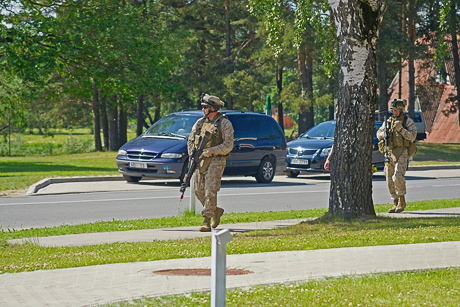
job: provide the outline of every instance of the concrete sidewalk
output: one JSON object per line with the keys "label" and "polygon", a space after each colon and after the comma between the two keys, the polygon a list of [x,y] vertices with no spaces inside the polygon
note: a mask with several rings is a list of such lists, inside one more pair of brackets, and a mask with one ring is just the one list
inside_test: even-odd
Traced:
{"label": "concrete sidewalk", "polygon": [[[211,276],[193,276],[161,275],[153,272],[168,269],[211,269],[211,257],[113,264],[53,270],[46,270],[0,275],[0,306],[92,306],[137,298],[184,294],[196,291],[210,291],[211,283]],[[337,277],[352,275],[460,267],[460,242],[431,243],[364,247],[341,248],[322,250],[272,252],[266,253],[235,255],[227,255],[227,269],[235,269],[249,271],[247,275],[227,275],[226,282],[228,288],[234,288],[304,281],[326,277]],[[166,229],[73,235],[34,239],[34,242],[48,246],[70,246],[119,242],[134,242],[210,236],[210,233],[201,233],[194,227],[183,227]],[[304,220],[289,220],[244,224],[220,225],[219,229],[228,228],[234,233],[259,229],[282,227],[298,223]],[[390,215],[394,217],[426,217],[443,216],[460,217],[460,207],[447,209],[406,212]]]}
{"label": "concrete sidewalk", "polygon": [[[67,246],[76,246],[95,245],[108,243],[127,242],[146,242],[184,239],[204,237],[210,237],[212,232],[202,232],[198,231],[198,226],[192,226],[188,227],[183,227],[139,230],[123,231],[99,233],[90,233],[55,236],[20,239],[9,240],[10,244],[22,244],[28,242],[48,247]],[[298,224],[309,219],[295,219],[291,220],[278,220],[252,223],[224,224],[219,225],[218,229],[229,229],[232,234],[241,233],[258,230],[269,229],[273,229]]]}
{"label": "concrete sidewalk", "polygon": [[[22,244],[27,242],[47,247],[96,245],[108,243],[108,244],[120,242],[146,242],[168,240],[176,240],[211,236],[211,233],[198,232],[198,226],[191,226],[189,227],[183,227],[122,231],[115,232],[95,233],[73,234],[69,235],[16,239],[10,240],[9,243],[14,244]],[[219,225],[218,229],[229,229],[232,234],[242,233],[256,230],[273,229],[297,224],[312,219],[294,219],[290,220],[278,220],[249,223],[229,224],[223,224]],[[449,217],[460,217],[460,208],[443,208],[445,209],[414,211],[405,211],[401,213],[379,213],[376,215],[395,218]]]}

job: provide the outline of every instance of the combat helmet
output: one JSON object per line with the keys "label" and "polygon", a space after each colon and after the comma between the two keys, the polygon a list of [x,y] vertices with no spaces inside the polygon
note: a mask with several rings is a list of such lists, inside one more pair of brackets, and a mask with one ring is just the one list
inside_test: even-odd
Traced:
{"label": "combat helmet", "polygon": [[220,100],[220,98],[219,97],[206,94],[204,94],[203,96],[202,94],[201,105],[207,105],[217,110],[224,106],[224,102]]}
{"label": "combat helmet", "polygon": [[391,109],[398,109],[402,111],[405,111],[406,103],[406,101],[401,99],[394,99],[391,103]]}

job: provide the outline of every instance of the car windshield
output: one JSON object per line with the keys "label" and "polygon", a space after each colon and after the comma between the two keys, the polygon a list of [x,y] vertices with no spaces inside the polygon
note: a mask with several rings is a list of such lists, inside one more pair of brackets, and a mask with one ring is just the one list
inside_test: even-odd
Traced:
{"label": "car windshield", "polygon": [[334,139],[335,121],[332,122],[323,122],[312,128],[303,134],[302,133],[301,138],[311,138],[330,139]]}
{"label": "car windshield", "polygon": [[148,130],[144,132],[143,136],[160,136],[173,137],[187,139],[190,133],[193,126],[198,119],[198,117],[192,116],[188,116],[173,114],[168,116],[164,117],[151,126]]}

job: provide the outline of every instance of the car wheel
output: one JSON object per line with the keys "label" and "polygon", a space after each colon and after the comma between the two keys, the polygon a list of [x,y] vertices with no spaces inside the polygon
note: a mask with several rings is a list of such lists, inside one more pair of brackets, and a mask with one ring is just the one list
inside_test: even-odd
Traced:
{"label": "car wheel", "polygon": [[136,177],[125,175],[123,175],[123,177],[127,182],[131,182],[136,183],[140,181],[141,179],[141,177]]}
{"label": "car wheel", "polygon": [[287,176],[291,178],[295,178],[299,176],[298,175],[300,174],[300,171],[288,171]]}
{"label": "car wheel", "polygon": [[273,180],[275,173],[275,165],[272,159],[268,157],[264,157],[266,158],[263,158],[259,166],[259,168],[255,176],[256,179],[258,183],[269,183]]}

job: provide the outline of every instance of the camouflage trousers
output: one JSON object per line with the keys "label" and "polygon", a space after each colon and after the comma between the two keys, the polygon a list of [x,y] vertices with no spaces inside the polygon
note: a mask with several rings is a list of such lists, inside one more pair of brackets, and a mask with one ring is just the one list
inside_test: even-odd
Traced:
{"label": "camouflage trousers", "polygon": [[217,193],[221,187],[221,179],[226,165],[213,165],[211,164],[205,173],[200,173],[198,170],[195,174],[195,179],[194,183],[195,187],[195,194],[198,199],[204,207],[201,212],[203,217],[207,217],[212,218],[217,207]]}
{"label": "camouflage trousers", "polygon": [[406,148],[404,148],[400,155],[396,156],[391,152],[389,165],[385,167],[384,171],[390,194],[392,199],[394,200],[406,194],[406,182],[404,177],[406,173],[408,165],[408,153]]}

